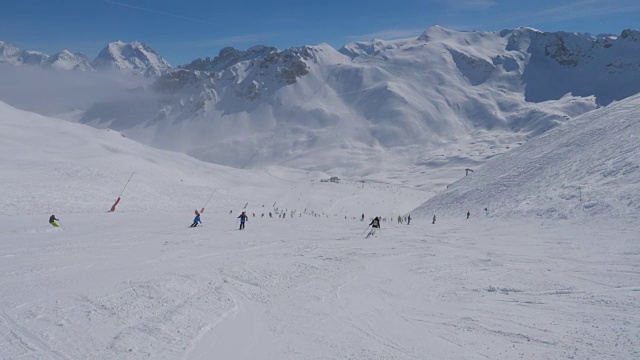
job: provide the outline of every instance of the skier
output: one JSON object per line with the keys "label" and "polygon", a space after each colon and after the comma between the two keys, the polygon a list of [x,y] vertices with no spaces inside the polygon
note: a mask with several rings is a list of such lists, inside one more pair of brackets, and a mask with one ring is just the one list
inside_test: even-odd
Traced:
{"label": "skier", "polygon": [[200,222],[200,224],[202,223],[200,219],[200,214],[197,210],[195,213],[196,215],[193,221],[193,224],[189,227],[197,227]]}
{"label": "skier", "polygon": [[370,226],[372,227],[371,231],[367,234],[366,238],[368,238],[370,236],[375,235],[376,229],[380,229],[380,221],[379,217],[375,217],[369,225]]}
{"label": "skier", "polygon": [[364,212],[361,216],[361,221],[364,221],[365,217]]}
{"label": "skier", "polygon": [[231,209],[229,214],[232,214],[233,210],[232,211]]}
{"label": "skier", "polygon": [[56,218],[55,215],[51,215],[50,220],[49,218],[49,223],[54,227],[59,227],[59,225],[54,221],[58,221],[60,220]]}
{"label": "skier", "polygon": [[467,219],[469,219],[470,215],[470,214],[469,210],[466,215],[467,215]]}
{"label": "skier", "polygon": [[411,216],[409,215],[408,214],[407,221],[407,225],[409,225],[411,220]]}
{"label": "skier", "polygon": [[271,212],[269,212],[269,217],[272,218],[273,218],[273,216]]}
{"label": "skier", "polygon": [[488,215],[488,208],[485,207],[484,210],[487,217]]}
{"label": "skier", "polygon": [[239,230],[241,230],[245,228],[245,222],[248,221],[248,216],[247,216],[245,211],[243,211],[241,215],[237,217],[240,219],[240,225]]}
{"label": "skier", "polygon": [[402,224],[402,217],[400,214],[398,217],[398,224]]}
{"label": "skier", "polygon": [[266,214],[262,213],[261,216],[261,218],[264,218],[264,215]]}
{"label": "skier", "polygon": [[436,215],[433,216],[433,220],[432,224],[435,224],[436,220]]}

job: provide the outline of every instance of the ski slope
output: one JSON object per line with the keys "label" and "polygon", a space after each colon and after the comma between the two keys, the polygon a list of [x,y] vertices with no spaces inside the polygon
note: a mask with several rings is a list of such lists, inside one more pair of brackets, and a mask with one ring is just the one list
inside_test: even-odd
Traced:
{"label": "ski slope", "polygon": [[[28,113],[0,104],[0,338],[0,359],[445,359],[636,359],[640,354],[640,293],[638,223],[612,217],[588,223],[480,218],[430,221],[414,220],[409,226],[388,220],[424,202],[432,194],[380,183],[321,183],[325,174],[274,167],[257,170],[240,170],[204,163],[181,154],[157,150],[134,142],[113,131],[100,130]],[[377,236],[364,240],[367,222],[352,219],[364,212],[367,218],[378,214],[386,218]],[[202,215],[203,227],[189,228],[195,210],[216,190]],[[106,213],[132,171],[136,171],[115,213]],[[250,217],[246,230],[236,231],[237,217],[246,204]],[[273,204],[290,215],[285,218],[261,218],[261,212],[273,211]],[[53,212],[63,226],[54,230],[46,221]]]}
{"label": "ski slope", "polygon": [[583,225],[565,223],[513,222],[478,219],[402,225],[383,222],[379,236],[364,240],[361,235],[366,223],[338,218],[250,219],[245,231],[235,231],[235,215],[206,216],[204,228],[187,228],[184,216],[150,213],[60,215],[65,229],[51,230],[43,216],[0,217],[0,359],[139,359],[397,359],[638,359],[640,321],[637,226],[606,221]]}

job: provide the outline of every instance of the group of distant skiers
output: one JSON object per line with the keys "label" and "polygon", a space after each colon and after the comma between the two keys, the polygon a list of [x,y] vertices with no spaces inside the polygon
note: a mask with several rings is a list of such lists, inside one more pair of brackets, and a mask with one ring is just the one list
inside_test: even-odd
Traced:
{"label": "group of distant skiers", "polygon": [[403,217],[399,215],[397,220],[399,224],[402,224],[405,220],[407,223],[407,225],[410,225],[411,220],[411,216],[409,215],[403,218]]}

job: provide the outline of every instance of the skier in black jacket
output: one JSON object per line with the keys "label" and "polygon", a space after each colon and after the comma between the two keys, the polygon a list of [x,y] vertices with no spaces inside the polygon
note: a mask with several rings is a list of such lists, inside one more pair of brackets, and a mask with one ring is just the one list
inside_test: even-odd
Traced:
{"label": "skier in black jacket", "polygon": [[49,218],[49,222],[52,226],[56,227],[60,227],[59,226],[55,221],[59,221],[60,220],[56,218],[55,215],[51,215],[50,220]]}
{"label": "skier in black jacket", "polygon": [[380,221],[379,217],[375,217],[369,225],[372,228],[371,231],[367,234],[366,238],[371,237],[369,236],[375,235],[376,229],[380,229]]}

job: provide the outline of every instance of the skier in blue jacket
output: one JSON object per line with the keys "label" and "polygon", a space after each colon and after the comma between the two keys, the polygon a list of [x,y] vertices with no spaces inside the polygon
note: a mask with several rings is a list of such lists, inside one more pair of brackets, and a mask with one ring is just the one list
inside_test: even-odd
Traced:
{"label": "skier in blue jacket", "polygon": [[196,211],[196,215],[193,221],[193,224],[189,227],[197,227],[199,223],[201,224],[200,216],[199,212]]}

